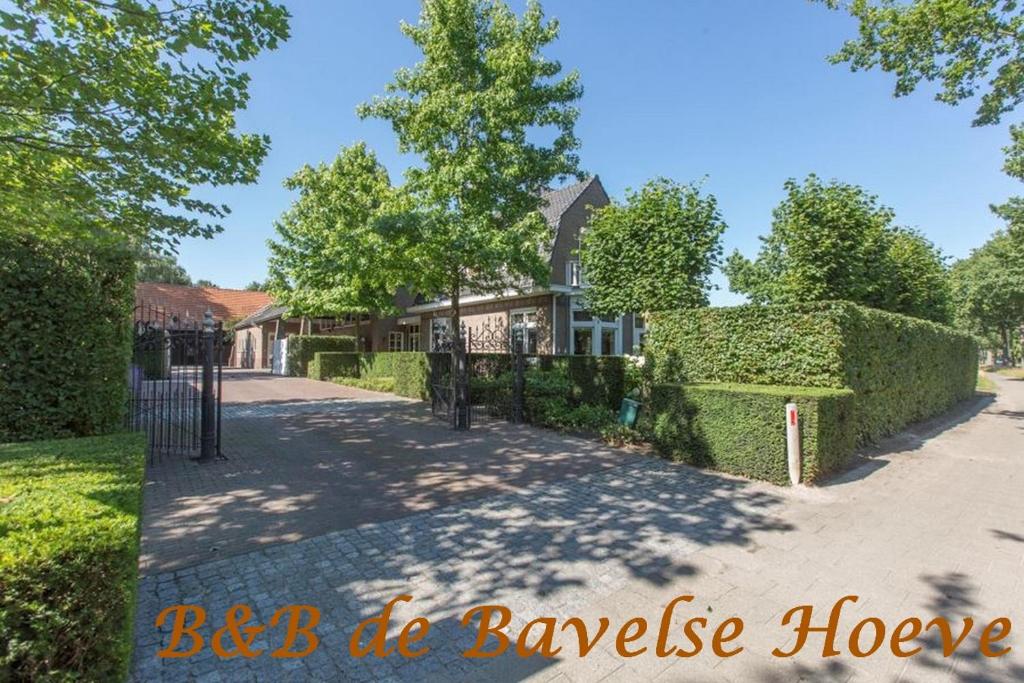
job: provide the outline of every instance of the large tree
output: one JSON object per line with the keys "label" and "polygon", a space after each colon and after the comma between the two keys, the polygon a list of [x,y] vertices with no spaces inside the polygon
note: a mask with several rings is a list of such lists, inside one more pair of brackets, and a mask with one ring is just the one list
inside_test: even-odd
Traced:
{"label": "large tree", "polygon": [[293,315],[313,317],[330,317],[356,313],[357,335],[360,315],[388,311],[393,308],[395,291],[404,281],[404,245],[385,230],[381,214],[391,204],[393,193],[387,171],[363,142],[341,150],[331,165],[305,166],[284,182],[286,187],[299,193],[297,198],[276,224],[278,239],[267,242],[271,251],[268,283],[270,291],[278,303],[289,307]]}
{"label": "large tree", "polygon": [[[954,106],[966,100],[978,101],[973,126],[996,125],[1024,101],[1024,5],[1016,0],[824,0],[830,7],[846,9],[859,23],[859,37],[846,42],[831,59],[836,63],[848,63],[852,70],[867,70],[877,67],[896,76],[895,96],[904,96],[914,91],[922,81],[939,83],[937,100]],[[1007,155],[1004,171],[1024,182],[1024,126],[1010,125],[1010,143],[1004,150]],[[1017,225],[1024,226],[1024,199],[1017,197],[993,208],[1000,215]]]}
{"label": "large tree", "polygon": [[270,141],[264,135],[238,133],[234,114],[247,104],[249,78],[239,67],[287,36],[287,10],[267,0],[64,0],[10,0],[0,10],[0,229],[85,236],[110,235],[135,243],[175,242],[182,236],[211,236],[229,208],[194,196],[192,187],[254,182]]}
{"label": "large tree", "polygon": [[153,282],[185,285],[192,286],[192,281],[186,270],[178,263],[174,253],[164,253],[149,249],[143,249],[136,260],[137,266],[136,279],[140,282]]}
{"label": "large tree", "polygon": [[1015,333],[1020,340],[1021,327],[1024,323],[1024,253],[1006,232],[998,232],[981,247],[973,251],[969,257],[956,263],[951,272],[953,306],[956,326],[982,337],[989,349],[1001,349],[1007,359],[1014,357],[1012,341]]}
{"label": "large tree", "polygon": [[406,172],[405,193],[415,211],[392,221],[408,233],[407,273],[414,288],[423,294],[448,296],[452,304],[454,333],[459,336],[460,298],[464,292],[497,292],[531,282],[544,283],[548,277],[541,247],[549,241],[549,229],[538,211],[541,191],[555,178],[578,173],[577,140],[573,131],[578,112],[574,105],[583,93],[575,71],[559,79],[561,64],[540,54],[558,35],[557,21],[545,22],[539,3],[530,1],[521,19],[501,0],[424,0],[418,25],[403,24],[401,29],[423,53],[422,62],[397,72],[386,94],[359,108],[362,116],[390,120],[402,152],[417,154],[421,161]]}
{"label": "large tree", "polygon": [[762,248],[756,260],[751,261],[737,251],[728,258],[724,269],[732,291],[744,294],[754,303],[790,303],[806,301],[846,300],[878,308],[945,322],[949,312],[944,260],[937,248],[915,231],[893,226],[893,210],[879,204],[877,198],[858,186],[834,181],[824,183],[811,174],[802,184],[790,179],[785,184],[787,196],[774,210],[771,232],[762,238]]}
{"label": "large tree", "polygon": [[710,276],[722,256],[721,236],[726,227],[720,216],[714,195],[701,195],[699,187],[660,178],[650,181],[638,191],[627,191],[625,203],[613,203],[595,210],[581,238],[581,263],[589,285],[586,295],[588,306],[598,314],[613,315],[629,312],[644,313],[690,306],[706,305]]}

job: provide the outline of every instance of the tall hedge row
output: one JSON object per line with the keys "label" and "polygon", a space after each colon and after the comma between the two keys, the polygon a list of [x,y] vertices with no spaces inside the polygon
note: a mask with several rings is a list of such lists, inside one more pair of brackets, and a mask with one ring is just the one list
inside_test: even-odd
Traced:
{"label": "tall hedge row", "polygon": [[841,389],[722,384],[654,384],[647,405],[641,413],[640,427],[660,451],[671,458],[692,464],[784,485],[789,483],[786,438],[786,404],[793,401],[799,408],[802,449],[802,482],[811,482],[843,466],[854,449],[853,391]]}
{"label": "tall hedge row", "polygon": [[130,253],[120,247],[5,233],[0,235],[0,442],[109,433],[121,427],[126,404],[131,346],[131,319],[134,296],[134,262]]}
{"label": "tall hedge row", "polygon": [[855,393],[854,412],[858,443],[869,442],[898,430],[910,422],[929,417],[972,395],[976,380],[977,357],[975,341],[970,336],[931,322],[839,301],[783,306],[747,306],[694,309],[652,315],[647,351],[655,383],[695,383],[718,382],[853,389]]}
{"label": "tall hedge row", "polygon": [[285,364],[285,374],[289,376],[307,376],[309,363],[313,360],[315,354],[319,352],[356,352],[356,339],[352,336],[330,335],[293,335],[288,337]]}

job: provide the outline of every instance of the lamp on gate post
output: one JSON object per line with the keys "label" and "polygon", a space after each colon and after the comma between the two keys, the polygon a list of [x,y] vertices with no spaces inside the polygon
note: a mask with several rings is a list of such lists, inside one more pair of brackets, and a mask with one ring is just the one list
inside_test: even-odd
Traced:
{"label": "lamp on gate post", "polygon": [[201,430],[199,462],[210,462],[216,457],[216,410],[213,387],[214,377],[213,369],[214,355],[214,324],[211,310],[207,309],[204,315],[202,339],[202,377],[201,400]]}

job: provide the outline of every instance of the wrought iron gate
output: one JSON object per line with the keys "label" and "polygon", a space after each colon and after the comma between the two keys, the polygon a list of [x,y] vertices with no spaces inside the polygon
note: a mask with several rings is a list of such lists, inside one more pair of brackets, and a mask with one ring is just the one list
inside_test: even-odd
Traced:
{"label": "wrought iron gate", "polygon": [[130,371],[127,428],[146,432],[150,458],[165,456],[184,456],[200,461],[209,461],[221,455],[221,393],[223,358],[226,346],[225,335],[220,323],[214,324],[209,310],[202,321],[169,315],[159,306],[144,305],[135,307],[132,363]]}
{"label": "wrought iron gate", "polygon": [[435,337],[433,352],[428,355],[431,402],[434,416],[445,421],[454,429],[469,429],[474,422],[482,418],[502,418],[516,423],[524,421],[525,379],[525,358],[522,340],[511,335],[507,326],[486,322],[476,328],[467,330],[463,323],[459,342],[451,334]]}

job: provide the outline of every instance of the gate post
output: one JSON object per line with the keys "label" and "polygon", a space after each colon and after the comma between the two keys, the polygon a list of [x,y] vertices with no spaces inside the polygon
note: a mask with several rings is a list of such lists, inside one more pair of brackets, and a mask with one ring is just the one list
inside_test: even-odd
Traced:
{"label": "gate post", "polygon": [[456,430],[466,430],[470,428],[470,414],[468,376],[466,361],[465,334],[456,336],[453,341],[452,352],[452,407],[452,428]]}
{"label": "gate post", "polygon": [[525,421],[524,409],[525,405],[524,395],[525,391],[525,364],[523,340],[513,336],[512,345],[514,379],[513,377],[512,398],[510,416],[510,423],[521,423]]}
{"label": "gate post", "polygon": [[199,462],[210,462],[215,458],[216,452],[217,430],[216,408],[214,393],[214,325],[211,311],[207,309],[203,320],[202,343],[202,376],[201,399],[201,430]]}

